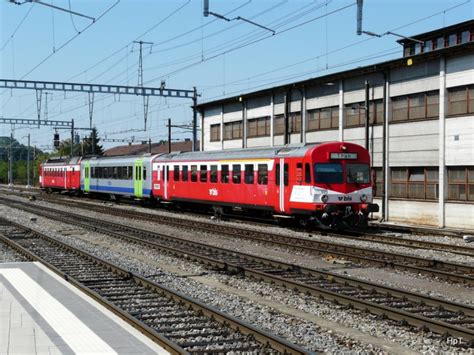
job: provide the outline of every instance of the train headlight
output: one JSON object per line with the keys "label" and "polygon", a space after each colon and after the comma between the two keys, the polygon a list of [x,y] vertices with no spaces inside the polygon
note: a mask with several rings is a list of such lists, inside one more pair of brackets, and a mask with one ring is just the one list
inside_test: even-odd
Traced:
{"label": "train headlight", "polygon": [[367,200],[367,195],[366,194],[362,194],[360,197],[360,199],[362,202],[366,202]]}
{"label": "train headlight", "polygon": [[327,203],[328,199],[328,195],[324,194],[322,195],[321,196],[321,200],[322,202]]}

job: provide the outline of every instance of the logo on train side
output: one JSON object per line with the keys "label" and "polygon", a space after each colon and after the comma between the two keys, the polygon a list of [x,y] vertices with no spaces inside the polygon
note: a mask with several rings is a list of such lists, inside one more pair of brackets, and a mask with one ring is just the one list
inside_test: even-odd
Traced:
{"label": "logo on train side", "polygon": [[352,197],[350,196],[338,196],[338,200],[341,201],[352,201]]}
{"label": "logo on train side", "polygon": [[218,196],[218,190],[216,188],[212,188],[210,189],[209,190],[209,195],[212,196]]}

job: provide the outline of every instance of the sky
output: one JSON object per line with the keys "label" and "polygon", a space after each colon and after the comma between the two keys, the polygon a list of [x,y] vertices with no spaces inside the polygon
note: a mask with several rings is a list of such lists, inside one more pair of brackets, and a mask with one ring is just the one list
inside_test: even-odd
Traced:
{"label": "sky", "polygon": [[[402,49],[394,35],[375,37],[356,34],[356,0],[210,0],[210,11],[226,17],[230,22],[213,16],[203,17],[203,0],[46,0],[42,2],[76,12],[74,14],[24,0],[16,0],[17,4],[4,0],[0,4],[0,79],[11,79],[138,86],[139,46],[132,41],[152,42],[143,46],[143,86],[159,88],[163,80],[167,88],[191,90],[195,87],[200,95],[198,102],[205,102],[349,69],[401,57]],[[143,98],[139,96],[96,94],[94,98],[93,124],[97,127],[101,138],[110,138],[160,141],[167,138],[167,118],[171,119],[173,125],[189,125],[192,121],[191,99],[151,97],[149,102],[148,125],[144,131]],[[407,37],[474,18],[474,0],[364,0],[362,29],[380,34],[391,31]],[[75,120],[76,127],[89,127],[88,93],[42,92],[41,119]],[[32,90],[18,90],[0,89],[0,117],[37,119],[36,91]],[[52,150],[54,129],[50,127],[24,126],[16,125],[13,129],[15,139],[25,144],[29,132],[32,144],[44,150]],[[191,132],[173,127],[173,139],[191,138]],[[11,125],[0,124],[0,136],[10,136]],[[70,137],[70,133],[60,129],[61,140]],[[127,143],[103,142],[106,148]],[[243,17],[265,28],[237,19]],[[83,138],[89,132],[81,129],[78,133]]]}

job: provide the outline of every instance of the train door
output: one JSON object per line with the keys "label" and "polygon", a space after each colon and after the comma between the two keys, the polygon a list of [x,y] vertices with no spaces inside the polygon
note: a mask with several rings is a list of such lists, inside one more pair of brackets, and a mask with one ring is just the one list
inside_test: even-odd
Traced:
{"label": "train door", "polygon": [[164,190],[163,191],[165,200],[168,200],[168,191],[169,169],[169,165],[164,165],[162,166],[163,172],[163,177],[164,175],[163,182],[163,186]]}
{"label": "train door", "polygon": [[73,166],[71,169],[70,176],[70,188],[74,189],[77,188],[78,184],[78,170],[77,172],[78,167],[77,166]]}
{"label": "train door", "polygon": [[64,188],[66,189],[68,188],[67,184],[68,178],[67,179],[68,170],[67,172],[68,168],[67,167],[65,168],[63,168],[64,184]]}
{"label": "train door", "polygon": [[88,161],[86,161],[84,165],[84,190],[85,192],[89,192],[90,190],[90,162]]}
{"label": "train door", "polygon": [[138,159],[140,160],[135,160],[134,165],[134,195],[137,197],[143,197],[143,181],[142,177],[143,171],[143,160]]}
{"label": "train door", "polygon": [[289,164],[283,159],[279,159],[275,167],[275,177],[277,188],[276,190],[278,195],[279,207],[280,212],[288,212],[289,207],[287,201],[291,193],[289,186]]}

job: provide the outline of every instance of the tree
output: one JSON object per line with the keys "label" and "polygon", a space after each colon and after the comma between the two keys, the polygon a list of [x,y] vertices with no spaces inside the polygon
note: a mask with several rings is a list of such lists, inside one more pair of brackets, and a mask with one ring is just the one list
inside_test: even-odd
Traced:
{"label": "tree", "polygon": [[[53,155],[57,155],[62,157],[66,157],[71,155],[71,139],[68,139],[61,141],[59,146],[53,154]],[[73,149],[73,156],[77,156],[81,155],[81,146],[78,144],[74,144]]]}
{"label": "tree", "polygon": [[84,155],[95,155],[102,156],[104,152],[103,147],[103,146],[99,144],[100,140],[97,128],[94,127],[91,132],[90,136],[84,140],[83,145],[83,149]]}

